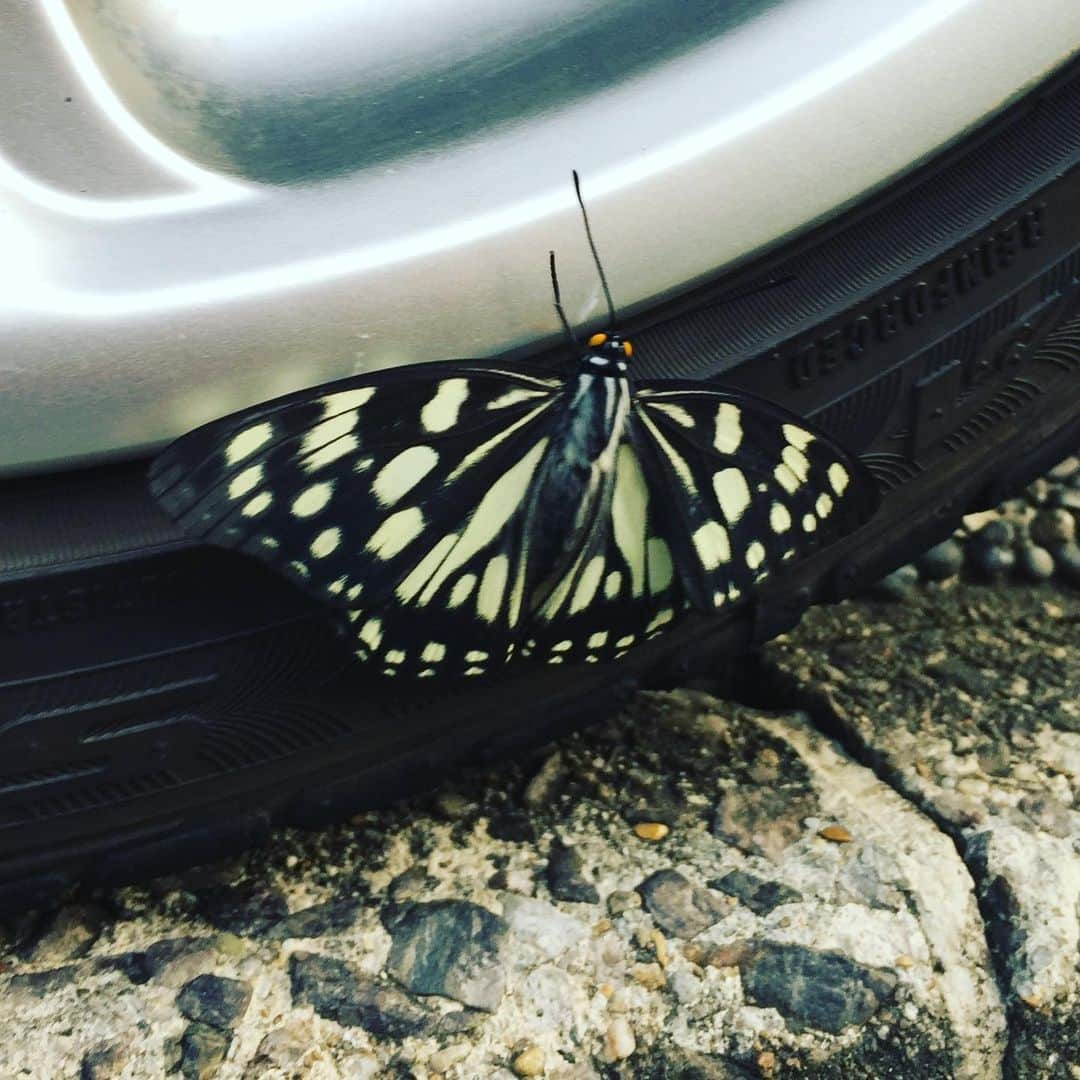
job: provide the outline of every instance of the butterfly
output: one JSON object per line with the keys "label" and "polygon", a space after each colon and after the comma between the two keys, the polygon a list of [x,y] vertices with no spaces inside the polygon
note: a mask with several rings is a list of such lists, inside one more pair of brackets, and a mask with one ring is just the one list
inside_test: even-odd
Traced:
{"label": "butterfly", "polygon": [[[634,646],[671,630],[692,610],[710,614],[749,597],[771,574],[859,527],[875,512],[876,484],[862,463],[804,420],[767,400],[702,382],[632,380],[633,344],[616,329],[615,309],[574,172],[575,188],[612,324],[589,337],[567,373],[485,360],[440,361],[350,378],[276,399],[208,424],[178,439],[151,464],[149,489],[168,515],[192,536],[255,557],[339,613],[357,658],[389,677],[479,676],[521,659],[564,665],[616,661]],[[571,343],[575,338],[562,306],[553,252],[550,267],[556,312]]]}

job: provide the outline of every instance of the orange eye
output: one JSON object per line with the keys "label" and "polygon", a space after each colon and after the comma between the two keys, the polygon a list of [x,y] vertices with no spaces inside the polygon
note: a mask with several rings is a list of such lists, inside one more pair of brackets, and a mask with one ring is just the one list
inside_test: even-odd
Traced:
{"label": "orange eye", "polygon": [[588,345],[595,348],[603,345],[607,340],[607,333],[594,333],[588,340]]}
{"label": "orange eye", "polygon": [[633,354],[633,348],[631,342],[627,341],[623,341],[623,350],[625,357],[630,358]]}

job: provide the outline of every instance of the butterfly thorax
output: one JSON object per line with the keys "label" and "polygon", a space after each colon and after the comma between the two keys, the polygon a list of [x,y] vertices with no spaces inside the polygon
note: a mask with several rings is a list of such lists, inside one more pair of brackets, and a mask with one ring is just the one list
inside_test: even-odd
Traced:
{"label": "butterfly thorax", "polygon": [[594,373],[584,368],[567,380],[564,405],[538,476],[531,517],[532,529],[533,605],[541,603],[547,590],[543,584],[559,574],[574,538],[586,532],[603,502],[603,489],[613,473],[619,442],[625,437],[631,402],[631,386],[625,375],[617,378]]}

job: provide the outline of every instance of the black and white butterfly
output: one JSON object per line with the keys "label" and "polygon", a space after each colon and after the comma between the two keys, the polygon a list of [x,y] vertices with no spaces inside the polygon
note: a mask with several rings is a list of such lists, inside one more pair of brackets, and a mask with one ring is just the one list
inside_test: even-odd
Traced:
{"label": "black and white butterfly", "polygon": [[[784,409],[757,397],[696,382],[631,381],[632,344],[614,329],[614,306],[597,258],[613,329],[592,335],[571,372],[564,374],[480,360],[434,362],[345,380],[287,396],[208,424],[173,443],[151,465],[150,488],[165,511],[191,535],[256,557],[341,613],[351,626],[356,656],[389,676],[481,675],[522,657],[558,665],[616,660],[635,645],[672,629],[689,610],[711,613],[749,596],[768,575],[863,524],[877,506],[876,485],[863,466],[829,438]],[[552,255],[556,308],[572,341],[560,300]]]}

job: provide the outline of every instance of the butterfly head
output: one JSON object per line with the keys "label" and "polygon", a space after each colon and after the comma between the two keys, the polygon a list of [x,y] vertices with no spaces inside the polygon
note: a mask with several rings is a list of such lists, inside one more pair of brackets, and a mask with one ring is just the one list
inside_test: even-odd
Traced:
{"label": "butterfly head", "polygon": [[594,374],[604,374],[612,376],[625,376],[628,369],[628,362],[634,353],[631,342],[615,332],[596,332],[587,340],[588,349],[581,361],[582,369]]}

